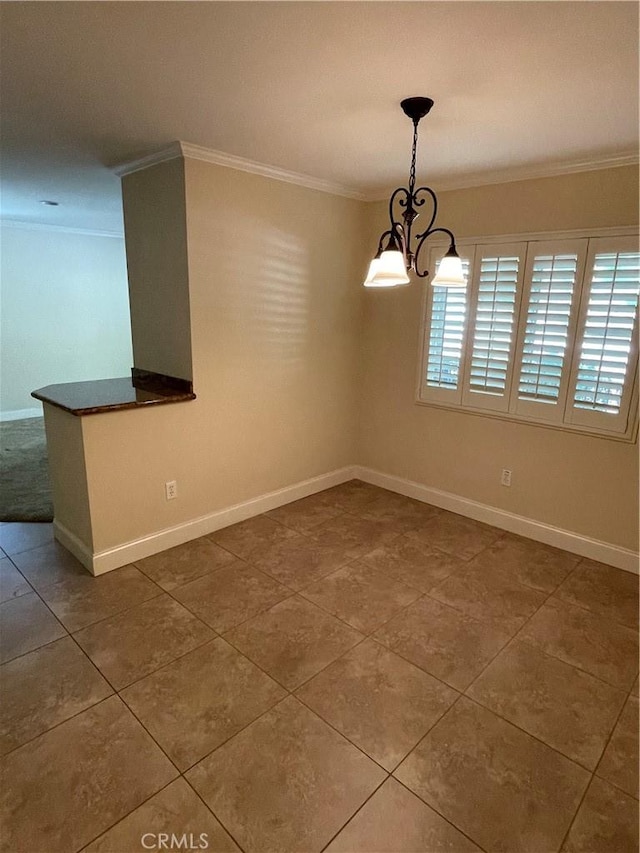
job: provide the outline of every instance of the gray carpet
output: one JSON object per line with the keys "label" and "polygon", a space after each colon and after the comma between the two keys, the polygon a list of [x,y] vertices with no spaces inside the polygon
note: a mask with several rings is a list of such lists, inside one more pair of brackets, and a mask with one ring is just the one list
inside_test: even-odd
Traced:
{"label": "gray carpet", "polygon": [[53,509],[47,462],[47,453],[43,418],[31,418],[21,420],[0,422],[0,521],[51,521],[53,517]]}

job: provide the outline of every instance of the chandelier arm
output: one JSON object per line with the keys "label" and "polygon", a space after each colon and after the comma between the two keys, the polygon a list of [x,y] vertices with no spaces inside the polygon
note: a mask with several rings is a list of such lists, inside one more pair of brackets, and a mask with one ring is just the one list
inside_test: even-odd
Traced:
{"label": "chandelier arm", "polygon": [[398,224],[398,220],[394,218],[394,214],[393,207],[399,194],[404,194],[404,199],[399,197],[399,202],[400,206],[406,208],[411,198],[409,191],[404,187],[399,187],[395,189],[390,198],[389,205],[389,217],[392,227]]}
{"label": "chandelier arm", "polygon": [[377,250],[376,257],[380,257],[379,256],[383,250],[384,246],[384,241],[385,237],[389,236],[390,238],[392,232],[389,228],[380,235],[379,241]]}
{"label": "chandelier arm", "polygon": [[428,230],[421,235],[417,235],[419,241],[416,247],[414,258],[414,267],[416,274],[420,277],[425,277],[429,275],[429,270],[425,268],[422,272],[418,267],[418,263],[421,250],[423,245],[427,239],[436,233],[444,233],[449,236],[451,243],[450,248],[456,249],[454,234],[449,229],[441,227]]}
{"label": "chandelier arm", "polygon": [[396,239],[399,243],[400,249],[405,257],[406,260],[407,254],[407,249],[408,249],[405,229],[401,223],[397,222],[392,222],[392,234]]}
{"label": "chandelier arm", "polygon": [[430,232],[437,216],[438,204],[437,197],[434,191],[429,187],[424,186],[417,188],[413,194],[413,202],[417,208],[425,204],[425,198],[419,199],[418,197],[420,193],[427,193],[431,198],[433,205],[431,218],[425,231],[419,234],[416,234],[416,239],[420,239],[424,234]]}

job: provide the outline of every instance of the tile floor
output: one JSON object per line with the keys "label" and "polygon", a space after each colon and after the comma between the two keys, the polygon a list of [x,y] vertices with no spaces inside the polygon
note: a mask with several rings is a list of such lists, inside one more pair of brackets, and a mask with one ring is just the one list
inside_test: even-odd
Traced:
{"label": "tile floor", "polygon": [[124,853],[163,849],[292,853],[463,853],[480,850],[507,853],[633,853],[638,850],[638,577],[355,481],[350,482],[94,579],[52,537],[50,525],[0,524],[1,657],[2,850],[8,853]]}

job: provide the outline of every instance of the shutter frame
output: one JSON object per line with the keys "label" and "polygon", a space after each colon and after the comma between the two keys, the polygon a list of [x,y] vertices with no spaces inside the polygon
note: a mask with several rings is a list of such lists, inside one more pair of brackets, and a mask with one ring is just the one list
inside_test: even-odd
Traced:
{"label": "shutter frame", "polygon": [[[559,424],[563,422],[571,369],[571,359],[574,346],[577,323],[577,310],[584,273],[588,246],[588,239],[556,240],[534,241],[529,243],[519,331],[516,349],[517,355],[514,373],[510,411],[519,417],[538,423]],[[534,285],[534,271],[536,259],[550,256],[554,258],[565,255],[576,255],[576,264],[573,285],[564,291],[572,290],[566,324],[560,323],[556,334],[557,344],[546,343],[549,349],[556,348],[563,351],[550,356],[561,361],[552,367],[561,369],[556,393],[548,400],[520,397],[520,387],[526,360],[530,355],[525,349],[530,306],[549,304],[542,298],[533,301]],[[563,288],[559,284],[554,290],[558,295],[562,295]],[[538,378],[544,377],[544,373],[537,371]],[[561,318],[563,312],[553,312]],[[566,338],[566,344],[560,344]]]}
{"label": "shutter frame", "polygon": [[[633,325],[626,348],[628,353],[618,413],[612,413],[577,407],[574,400],[581,370],[582,353],[585,342],[585,335],[594,282],[594,265],[597,256],[605,254],[640,253],[640,249],[637,237],[606,237],[590,239],[581,301],[577,317],[578,332],[574,349],[574,357],[570,380],[570,388],[565,407],[565,423],[603,434],[624,435],[629,437],[634,434],[637,423],[637,396],[639,340],[638,297],[636,297]],[[607,283],[598,288],[601,292],[611,285]],[[607,318],[612,315],[608,311]]]}
{"label": "shutter frame", "polygon": [[[490,243],[477,245],[472,277],[473,285],[468,311],[467,340],[462,403],[463,407],[483,411],[508,413],[514,364],[514,360],[526,257],[527,244],[523,242],[514,242],[499,244]],[[496,394],[473,385],[474,371],[482,370],[479,364],[474,367],[474,352],[487,351],[487,360],[491,352],[499,352],[507,356],[504,363],[506,369],[500,370],[502,390],[496,388]],[[483,276],[483,264],[492,258],[496,258],[498,271],[502,266],[504,279],[514,278],[513,298],[503,302],[497,298],[498,294],[499,274],[492,280],[488,262]],[[506,318],[499,333],[496,328],[495,311],[491,312],[491,307],[501,303],[513,307],[505,312]],[[508,264],[508,259],[515,259],[516,273],[510,277],[505,268]],[[488,310],[480,308],[483,294],[494,295],[494,300],[484,300]],[[489,315],[479,320],[481,335],[477,335],[479,314]],[[509,341],[498,341],[509,330]],[[482,339],[485,347],[476,345]],[[478,361],[485,361],[484,357],[480,357]]]}
{"label": "shutter frame", "polygon": [[[422,316],[424,317],[422,343],[422,357],[420,363],[420,369],[418,399],[422,402],[438,403],[450,406],[460,406],[462,398],[462,386],[466,353],[466,341],[469,312],[469,294],[472,284],[472,276],[475,247],[459,244],[458,248],[461,258],[469,262],[468,283],[464,291],[466,306],[461,338],[457,385],[449,387],[442,385],[429,385],[427,380],[429,370],[434,310],[434,298],[442,288],[435,289],[431,284],[431,280],[437,269],[437,265],[447,251],[447,246],[434,246],[430,251],[429,268],[433,272],[426,280],[424,302]],[[461,288],[457,293],[462,297],[463,293]],[[456,291],[451,289],[455,298]]]}

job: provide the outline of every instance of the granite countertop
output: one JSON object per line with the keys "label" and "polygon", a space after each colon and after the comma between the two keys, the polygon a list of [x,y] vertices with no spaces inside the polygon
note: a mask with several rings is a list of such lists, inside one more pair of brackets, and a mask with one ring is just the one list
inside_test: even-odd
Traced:
{"label": "granite countertop", "polygon": [[176,378],[133,368],[131,377],[96,380],[49,385],[32,392],[31,396],[43,402],[48,403],[78,416],[164,404],[196,400],[191,381]]}

